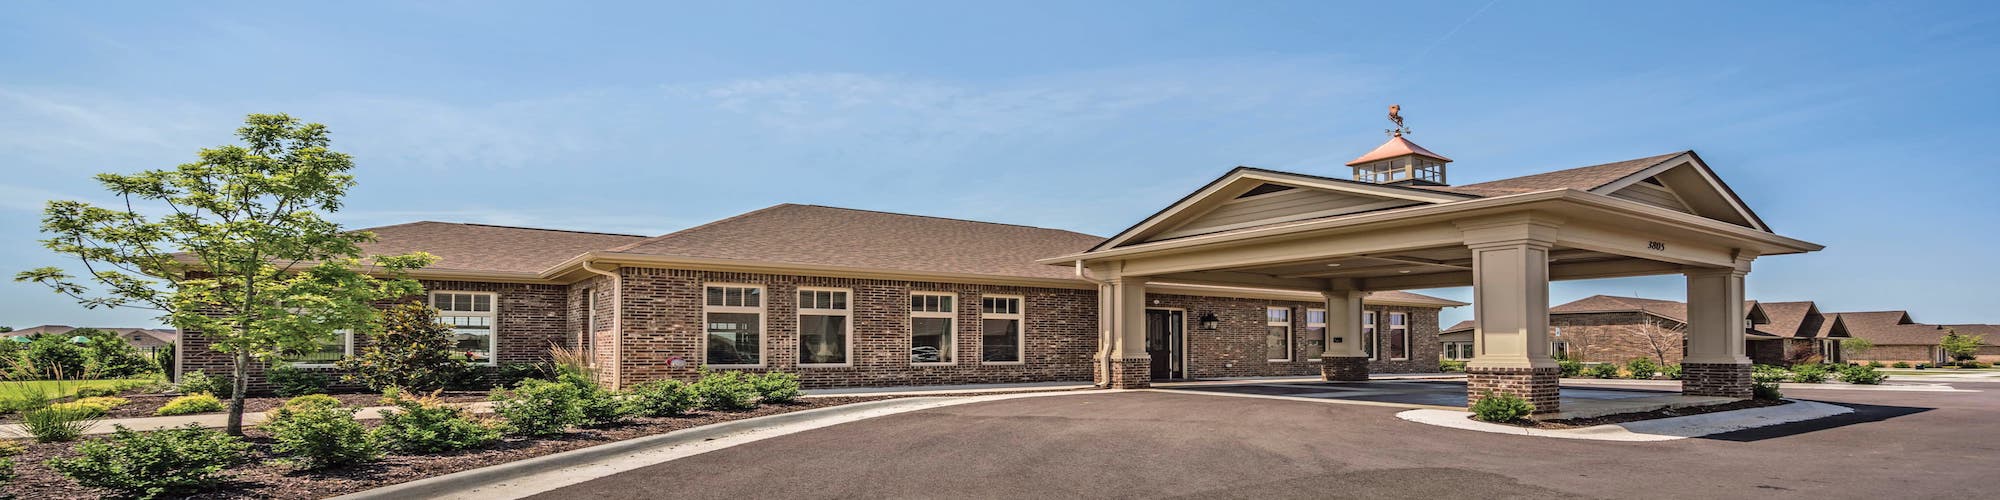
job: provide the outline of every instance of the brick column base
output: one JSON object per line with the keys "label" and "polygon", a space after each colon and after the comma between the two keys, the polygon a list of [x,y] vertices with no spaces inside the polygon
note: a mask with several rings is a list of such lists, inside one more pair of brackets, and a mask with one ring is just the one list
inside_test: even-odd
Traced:
{"label": "brick column base", "polygon": [[1150,387],[1151,372],[1150,367],[1150,359],[1144,358],[1135,359],[1112,359],[1108,389],[1138,389]]}
{"label": "brick column base", "polygon": [[1536,414],[1559,412],[1559,386],[1560,368],[1555,367],[1533,368],[1489,368],[1467,367],[1467,403],[1469,408],[1488,394],[1511,394],[1525,399],[1534,405]]}
{"label": "brick column base", "polygon": [[1321,362],[1321,368],[1323,380],[1330,381],[1364,381],[1369,380],[1369,363],[1366,357],[1324,357]]}
{"label": "brick column base", "polygon": [[1752,366],[1748,364],[1718,363],[1682,363],[1683,394],[1691,396],[1715,396],[1747,399],[1753,397],[1752,382]]}

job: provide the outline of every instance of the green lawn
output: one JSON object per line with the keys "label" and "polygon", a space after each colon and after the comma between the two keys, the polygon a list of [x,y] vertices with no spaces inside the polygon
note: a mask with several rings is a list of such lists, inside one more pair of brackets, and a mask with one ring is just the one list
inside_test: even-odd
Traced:
{"label": "green lawn", "polygon": [[107,387],[114,386],[122,382],[153,380],[150,378],[128,379],[72,380],[0,381],[0,400],[11,400],[28,393],[41,392],[51,399],[66,397],[85,387]]}

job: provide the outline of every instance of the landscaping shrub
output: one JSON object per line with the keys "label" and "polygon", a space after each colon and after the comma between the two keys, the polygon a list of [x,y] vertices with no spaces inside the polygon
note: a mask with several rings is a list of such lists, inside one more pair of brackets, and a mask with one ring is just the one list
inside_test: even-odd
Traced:
{"label": "landscaping shrub", "polygon": [[282,364],[271,367],[267,374],[268,380],[276,394],[282,397],[294,397],[315,394],[324,394],[332,381],[330,377],[324,373],[317,371],[298,368],[287,364]]}
{"label": "landscaping shrub", "polygon": [[469,362],[456,355],[456,336],[451,327],[439,320],[436,310],[421,304],[398,305],[383,312],[383,326],[367,333],[368,342],[351,357],[337,362],[337,366],[347,370],[343,380],[358,381],[375,391],[390,387],[427,391],[442,388],[470,378],[474,372]]}
{"label": "landscaping shrub", "polygon": [[1979,369],[1988,368],[1992,365],[1977,361],[1969,360],[1967,361],[1960,361],[1958,364],[1959,367],[1964,368]]}
{"label": "landscaping shrub", "polygon": [[1588,369],[1588,374],[1594,378],[1605,379],[1615,379],[1620,377],[1620,368],[1617,364],[1611,363],[1599,363],[1601,364],[1591,365]]}
{"label": "landscaping shrub", "polygon": [[696,406],[698,402],[691,386],[679,380],[659,380],[639,384],[630,388],[628,402],[634,414],[650,417],[663,417],[680,416]]}
{"label": "landscaping shrub", "polygon": [[102,415],[102,411],[92,407],[60,407],[52,405],[47,407],[27,410],[22,413],[22,424],[37,442],[64,442],[73,440],[82,435],[84,431],[97,423],[96,418]]}
{"label": "landscaping shrub", "polygon": [[1441,360],[1439,368],[1441,372],[1463,372],[1468,362],[1459,360]]}
{"label": "landscaping shrub", "polygon": [[204,393],[226,398],[232,396],[234,385],[228,377],[211,377],[204,372],[195,371],[183,374],[180,381],[175,387],[175,392],[182,394],[191,394]]}
{"label": "landscaping shrub", "polygon": [[1895,368],[1909,368],[1912,366],[1907,362],[1899,361],[1892,364],[1891,366]]}
{"label": "landscaping shrub", "polygon": [[75,458],[53,458],[48,461],[49,467],[87,487],[111,489],[126,497],[149,498],[187,493],[211,487],[221,482],[225,468],[245,461],[249,445],[235,437],[191,423],[184,427],[141,433],[118,425],[110,439],[87,441],[78,445]]}
{"label": "landscaping shrub", "polygon": [[1518,396],[1510,394],[1495,394],[1489,391],[1471,408],[1476,419],[1489,422],[1509,422],[1518,420],[1533,413],[1535,406],[1528,401]]}
{"label": "landscaping shrub", "polygon": [[1558,359],[1558,365],[1561,371],[1561,377],[1568,378],[1574,378],[1579,377],[1583,374],[1584,366],[1581,362],[1569,359]]}
{"label": "landscaping shrub", "polygon": [[1775,400],[1783,397],[1778,385],[1789,377],[1789,373],[1784,370],[1769,365],[1757,365],[1753,368],[1752,380],[1753,397],[1757,399]]}
{"label": "landscaping shrub", "polygon": [[156,415],[165,416],[180,415],[223,411],[225,408],[221,401],[215,396],[207,393],[194,393],[172,399],[156,411]]}
{"label": "landscaping shrub", "polygon": [[499,366],[497,373],[497,386],[514,386],[524,380],[531,379],[555,380],[555,368],[549,363],[507,363]]}
{"label": "landscaping shrub", "polygon": [[1683,367],[1677,364],[1670,364],[1665,366],[1661,369],[1661,373],[1669,379],[1678,380],[1682,379],[1684,374]]}
{"label": "landscaping shrub", "polygon": [[631,411],[619,394],[590,382],[584,382],[585,385],[578,386],[577,407],[581,416],[580,425],[589,426],[600,426],[620,423],[629,420]]}
{"label": "landscaping shrub", "polygon": [[1889,377],[1872,366],[1849,366],[1842,370],[1839,375],[1841,381],[1852,384],[1869,385],[1879,384]]}
{"label": "landscaping shrub", "polygon": [[61,335],[39,335],[22,348],[13,361],[12,371],[20,378],[32,380],[87,378],[87,366],[90,360],[90,352],[82,346],[69,342],[69,337]]}
{"label": "landscaping shrub", "polygon": [[382,415],[382,423],[372,432],[378,443],[386,449],[406,453],[434,453],[478,447],[499,439],[501,430],[485,422],[474,419],[462,408],[441,403],[434,395],[421,398],[394,396],[393,404],[401,410],[385,411]]}
{"label": "landscaping shrub", "polygon": [[752,382],[763,403],[788,403],[794,401],[802,395],[799,379],[796,374],[772,371],[755,378]]}
{"label": "landscaping shrub", "polygon": [[1868,361],[1865,365],[1874,368],[1883,368],[1887,366],[1883,363],[1879,361]]}
{"label": "landscaping shrub", "polygon": [[84,386],[75,391],[75,395],[79,397],[94,397],[115,396],[121,392],[116,386]]}
{"label": "landscaping shrub", "polygon": [[357,409],[345,407],[335,398],[322,394],[295,397],[274,411],[261,426],[277,442],[273,447],[274,451],[292,456],[292,461],[303,468],[316,469],[330,466],[373,461],[381,456],[380,449],[367,429],[354,418]]}
{"label": "landscaping shrub", "polygon": [[1823,382],[1827,379],[1829,374],[1826,366],[1819,364],[1799,364],[1791,367],[1791,381],[1801,383],[1819,383]]}
{"label": "landscaping shrub", "polygon": [[127,399],[115,397],[99,396],[78,399],[74,401],[49,405],[48,408],[68,409],[81,412],[92,418],[100,417],[108,413],[111,409],[129,403]]}
{"label": "landscaping shrub", "polygon": [[87,337],[88,341],[79,346],[85,351],[86,359],[85,370],[97,377],[110,378],[127,378],[154,372],[158,367],[114,332],[86,328],[69,331],[66,335]]}
{"label": "landscaping shrub", "polygon": [[17,455],[25,451],[25,447],[14,441],[0,441],[0,486],[3,486],[11,482],[16,476],[12,456]]}
{"label": "landscaping shrub", "polygon": [[1630,373],[1630,377],[1636,379],[1652,379],[1660,368],[1659,364],[1649,358],[1634,358],[1626,363],[1626,368]]}
{"label": "landscaping shrub", "polygon": [[585,417],[578,401],[581,389],[574,384],[533,379],[522,381],[515,389],[498,391],[491,396],[495,413],[505,419],[508,432],[513,434],[539,436],[560,434],[572,426],[584,423]]}
{"label": "landscaping shrub", "polygon": [[730,411],[754,408],[761,395],[754,383],[741,372],[726,371],[722,372],[704,372],[699,380],[691,386],[702,408],[720,411]]}

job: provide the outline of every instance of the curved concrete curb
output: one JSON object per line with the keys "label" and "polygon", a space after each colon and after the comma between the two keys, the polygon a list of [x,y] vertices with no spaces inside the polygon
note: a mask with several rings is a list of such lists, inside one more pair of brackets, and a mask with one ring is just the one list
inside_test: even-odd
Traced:
{"label": "curved concrete curb", "polygon": [[917,397],[867,402],[752,418],[679,430],[392,485],[336,497],[341,500],[430,498],[437,499],[510,499],[521,498],[621,472],[766,439],[869,418],[954,405],[1029,397],[1096,394],[1111,391],[1067,391],[1059,392],[1006,394],[966,397]]}
{"label": "curved concrete curb", "polygon": [[1408,421],[1444,427],[1492,433],[1570,439],[1633,442],[1668,441],[1822,418],[1854,412],[1851,408],[1811,401],[1791,400],[1794,404],[1595,426],[1572,429],[1538,429],[1483,422],[1470,419],[1471,412],[1427,409],[1412,410],[1398,413],[1398,417]]}

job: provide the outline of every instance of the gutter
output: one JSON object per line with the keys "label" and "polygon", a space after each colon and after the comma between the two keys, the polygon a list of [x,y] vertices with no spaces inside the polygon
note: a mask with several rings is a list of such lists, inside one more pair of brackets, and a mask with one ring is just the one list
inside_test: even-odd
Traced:
{"label": "gutter", "polygon": [[[602,270],[592,267],[590,261],[585,261],[580,264],[582,269],[591,273],[609,277],[611,279],[613,295],[612,299],[613,307],[611,322],[611,328],[613,337],[612,384],[612,390],[622,388],[622,349],[623,343],[622,332],[622,276],[618,273],[607,270]],[[593,334],[591,338],[595,338],[595,324],[585,325]],[[590,346],[593,353],[591,357],[595,358],[594,346]],[[588,310],[585,317],[589,317]]]}
{"label": "gutter", "polygon": [[1111,344],[1116,341],[1118,336],[1104,322],[1106,311],[1110,309],[1111,294],[1105,293],[1105,288],[1110,282],[1089,277],[1084,266],[1083,261],[1079,259],[1074,262],[1074,272],[1076,277],[1090,282],[1099,285],[1096,295],[1099,300],[1098,319],[1100,333],[1099,338],[1100,347],[1099,358],[1099,363],[1104,379],[1102,387],[1111,388],[1112,368],[1111,354],[1116,351]]}

